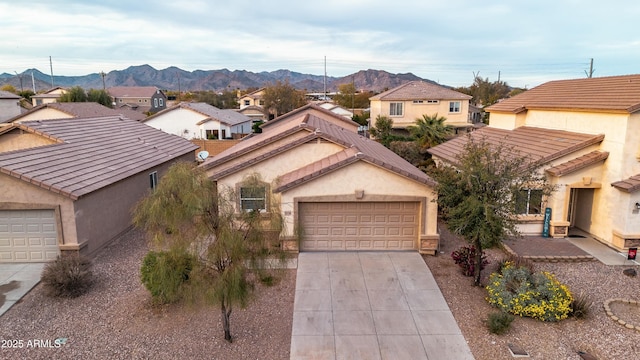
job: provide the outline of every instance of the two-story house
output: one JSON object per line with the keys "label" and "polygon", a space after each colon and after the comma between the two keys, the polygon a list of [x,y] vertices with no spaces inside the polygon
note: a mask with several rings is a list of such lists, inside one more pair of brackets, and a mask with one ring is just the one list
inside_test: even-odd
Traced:
{"label": "two-story house", "polygon": [[21,110],[20,101],[21,97],[10,92],[0,90],[0,124],[11,118],[20,114]]}
{"label": "two-story house", "polygon": [[413,126],[416,120],[424,115],[432,116],[436,114],[447,118],[446,123],[458,128],[467,128],[471,126],[469,122],[469,103],[471,96],[461,93],[439,85],[423,81],[411,81],[397,87],[374,96],[370,98],[370,105],[371,125],[375,126],[375,119],[379,116],[386,116],[393,120],[393,128],[401,132],[406,130],[407,126]]}
{"label": "two-story house", "polygon": [[34,106],[50,103],[57,102],[58,100],[66,91],[63,87],[55,87],[43,93],[31,96],[32,104]]}
{"label": "two-story house", "polygon": [[113,99],[116,108],[125,107],[129,107],[137,111],[153,113],[166,109],[167,105],[167,96],[163,91],[153,86],[139,87],[120,86],[118,87],[111,87],[106,90]]}
{"label": "two-story house", "polygon": [[[537,189],[522,189],[528,193],[527,203],[520,211],[522,233],[542,234],[544,208],[551,208],[550,234],[556,237],[568,236],[573,229],[582,231],[606,244],[619,249],[640,246],[640,75],[620,76],[552,81],[486,108],[490,114],[488,126],[473,132],[472,136],[482,137],[493,143],[502,143],[541,164],[540,171],[544,171],[556,190],[549,198],[544,200]],[[455,163],[456,156],[462,151],[468,138],[462,136],[428,150],[436,160]]]}

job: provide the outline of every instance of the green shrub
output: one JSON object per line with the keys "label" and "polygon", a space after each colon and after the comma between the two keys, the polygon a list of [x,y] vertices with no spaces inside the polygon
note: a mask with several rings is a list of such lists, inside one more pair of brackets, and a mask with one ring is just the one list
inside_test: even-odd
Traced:
{"label": "green shrub", "polygon": [[573,298],[567,287],[559,282],[554,275],[547,272],[532,273],[525,267],[517,268],[508,262],[503,268],[501,273],[492,273],[489,279],[489,284],[486,288],[488,292],[487,301],[492,305],[504,311],[514,315],[530,317],[544,321],[557,321],[567,318],[571,310],[571,305]]}
{"label": "green shrub", "polygon": [[571,303],[571,316],[575,318],[580,319],[586,318],[589,314],[592,303],[589,299],[588,296],[583,293],[579,293],[581,294],[573,297],[573,301]]}
{"label": "green shrub", "polygon": [[487,320],[487,326],[490,332],[498,335],[503,334],[509,329],[511,324],[514,319],[514,316],[510,314],[503,311],[498,311],[500,312],[495,312],[490,314]]}
{"label": "green shrub", "polygon": [[94,282],[94,277],[91,268],[91,262],[87,257],[76,255],[68,255],[64,256],[60,256],[54,261],[46,265],[43,271],[41,279],[44,286],[45,291],[48,296],[73,298],[81,295],[88,291]]}
{"label": "green shrub", "polygon": [[[476,258],[477,252],[475,246],[471,245],[467,246],[464,246],[453,252],[451,255],[455,263],[461,267],[463,275],[468,276],[473,276],[475,271],[476,263]],[[485,268],[485,266],[490,263],[486,258],[484,251],[482,253],[482,261],[481,270]]]}
{"label": "green shrub", "polygon": [[144,257],[141,269],[141,280],[144,285],[151,294],[154,302],[162,304],[177,302],[180,298],[182,285],[188,281],[195,262],[195,258],[187,252],[180,250],[157,252],[151,251]]}

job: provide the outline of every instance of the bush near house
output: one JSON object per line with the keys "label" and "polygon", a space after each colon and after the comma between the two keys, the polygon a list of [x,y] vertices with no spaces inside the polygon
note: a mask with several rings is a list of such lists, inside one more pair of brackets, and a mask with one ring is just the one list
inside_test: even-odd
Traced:
{"label": "bush near house", "polygon": [[567,318],[571,312],[573,299],[572,295],[566,286],[560,283],[553,274],[546,272],[537,272],[533,273],[526,267],[516,267],[511,263],[506,263],[501,272],[492,273],[489,279],[489,284],[486,288],[488,292],[487,301],[492,305],[504,311],[515,315],[534,318],[539,320],[553,322],[562,320]]}
{"label": "bush near house", "polygon": [[195,258],[184,250],[171,250],[169,251],[151,251],[144,257],[141,269],[141,280],[144,285],[151,294],[154,302],[160,304],[164,304],[176,302],[180,299],[182,286],[188,281],[195,262]]}
{"label": "bush near house", "polygon": [[75,298],[87,292],[93,284],[94,278],[91,268],[91,261],[84,256],[68,255],[66,256],[60,256],[54,261],[46,265],[43,271],[41,278],[46,294],[53,297],[62,297]]}
{"label": "bush near house", "polygon": [[[461,267],[463,275],[468,276],[473,276],[475,272],[477,251],[475,246],[471,245],[466,246],[461,246],[458,250],[454,251],[451,255],[455,263]],[[482,257],[481,270],[485,268],[489,263],[483,250],[481,257]]]}

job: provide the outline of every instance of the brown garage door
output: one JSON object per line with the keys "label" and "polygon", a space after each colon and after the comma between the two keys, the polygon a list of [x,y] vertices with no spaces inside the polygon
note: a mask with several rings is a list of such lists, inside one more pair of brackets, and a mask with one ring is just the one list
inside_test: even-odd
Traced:
{"label": "brown garage door", "polygon": [[55,215],[53,210],[0,210],[0,262],[39,262],[55,260],[59,253],[57,238],[56,224]]}
{"label": "brown garage door", "polygon": [[417,250],[419,215],[419,203],[415,202],[337,202],[333,203],[299,203],[299,218],[303,234],[301,246],[301,250],[312,251],[339,250]]}

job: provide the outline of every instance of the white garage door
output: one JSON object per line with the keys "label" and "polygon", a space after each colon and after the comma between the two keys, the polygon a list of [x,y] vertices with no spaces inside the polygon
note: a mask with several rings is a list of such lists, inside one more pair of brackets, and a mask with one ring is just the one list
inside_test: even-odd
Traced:
{"label": "white garage door", "polygon": [[299,203],[299,218],[303,233],[301,250],[311,251],[340,250],[417,250],[419,217],[419,203],[415,202],[337,202],[335,203]]}
{"label": "white garage door", "polygon": [[59,252],[57,241],[57,236],[55,215],[53,210],[0,210],[0,262],[39,262],[55,260]]}

